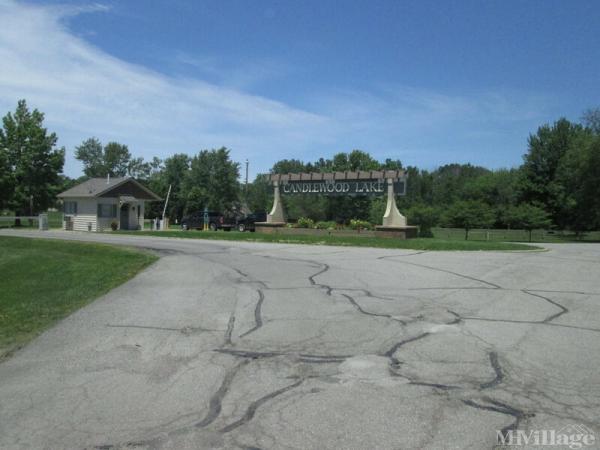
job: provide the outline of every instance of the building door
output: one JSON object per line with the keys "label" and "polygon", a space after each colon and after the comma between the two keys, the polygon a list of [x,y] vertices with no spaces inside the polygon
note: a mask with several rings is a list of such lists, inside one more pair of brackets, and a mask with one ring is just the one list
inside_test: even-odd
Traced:
{"label": "building door", "polygon": [[120,229],[123,230],[128,230],[129,228],[129,205],[126,203],[121,206],[120,211]]}

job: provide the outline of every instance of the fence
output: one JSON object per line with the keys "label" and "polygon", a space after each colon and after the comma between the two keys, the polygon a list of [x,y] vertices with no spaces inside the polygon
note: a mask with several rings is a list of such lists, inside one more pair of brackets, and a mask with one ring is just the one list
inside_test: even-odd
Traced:
{"label": "fence", "polygon": [[[20,219],[20,223],[19,227],[26,228],[38,229],[40,220],[39,216],[16,216],[0,215],[0,228],[11,228],[15,227],[18,219]],[[47,217],[48,228],[62,228],[63,214],[62,212],[54,211],[49,211],[44,213]]]}
{"label": "fence", "polygon": [[[478,241],[502,241],[527,242],[530,238],[529,231],[521,229],[473,229],[469,231],[468,239]],[[587,232],[579,236],[572,232],[561,230],[544,230],[540,229],[531,231],[531,241],[536,242],[561,242],[578,240],[589,241],[600,241],[600,231]],[[432,231],[435,237],[440,239],[455,240],[465,239],[465,230],[460,228],[433,228]]]}

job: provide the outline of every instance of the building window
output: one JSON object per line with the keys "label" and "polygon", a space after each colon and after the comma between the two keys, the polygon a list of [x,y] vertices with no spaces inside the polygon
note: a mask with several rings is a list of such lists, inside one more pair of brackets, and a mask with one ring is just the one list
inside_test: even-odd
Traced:
{"label": "building window", "polygon": [[75,201],[65,201],[64,204],[64,212],[65,214],[76,215],[77,213],[77,202]]}
{"label": "building window", "polygon": [[97,207],[97,216],[101,218],[115,218],[117,215],[117,205],[115,204],[98,204]]}

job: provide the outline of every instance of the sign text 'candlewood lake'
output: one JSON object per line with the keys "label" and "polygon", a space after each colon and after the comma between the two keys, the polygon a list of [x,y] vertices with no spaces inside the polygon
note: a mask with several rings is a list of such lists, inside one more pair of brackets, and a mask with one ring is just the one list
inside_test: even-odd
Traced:
{"label": "sign text 'candlewood lake'", "polygon": [[[281,187],[283,194],[313,194],[336,195],[380,195],[386,193],[387,184],[385,179],[369,180],[350,180],[346,181],[330,180],[308,181],[289,181],[282,183]],[[397,195],[405,195],[405,180],[399,180],[394,182],[394,193]]]}

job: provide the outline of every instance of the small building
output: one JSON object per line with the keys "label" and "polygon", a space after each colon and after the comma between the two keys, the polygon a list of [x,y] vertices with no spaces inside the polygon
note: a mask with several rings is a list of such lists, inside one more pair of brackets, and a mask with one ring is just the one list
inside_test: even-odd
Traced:
{"label": "small building", "polygon": [[144,202],[149,201],[158,201],[162,199],[133,178],[125,177],[108,178],[92,178],[57,195],[57,197],[63,200],[64,208],[63,229],[74,231],[89,231],[98,232],[110,230],[114,227],[121,230],[138,230],[143,229],[144,217]]}

